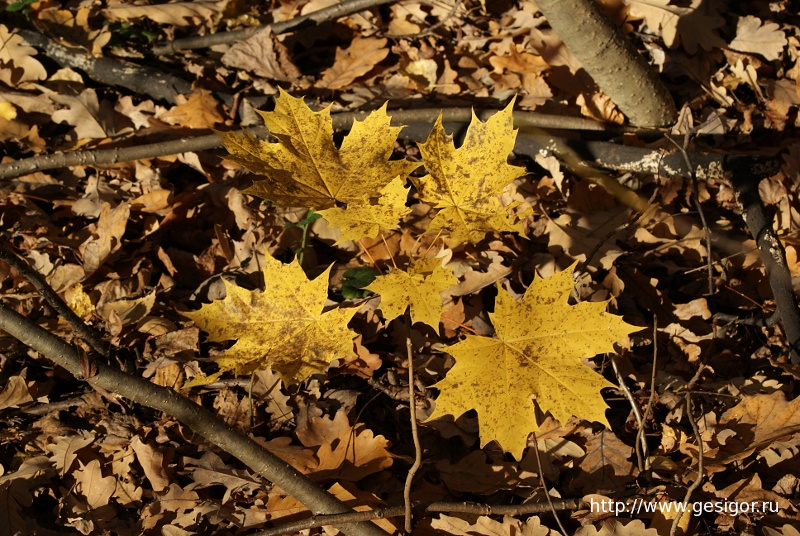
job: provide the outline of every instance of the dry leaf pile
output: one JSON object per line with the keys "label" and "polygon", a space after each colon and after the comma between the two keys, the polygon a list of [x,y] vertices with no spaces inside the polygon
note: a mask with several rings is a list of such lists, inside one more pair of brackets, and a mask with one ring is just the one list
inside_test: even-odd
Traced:
{"label": "dry leaf pile", "polygon": [[[643,215],[584,174],[575,174],[553,157],[516,158],[513,108],[620,123],[624,119],[547,24],[534,2],[395,2],[288,32],[261,31],[232,44],[160,54],[146,52],[157,42],[291,20],[329,5],[321,0],[208,2],[64,4],[23,0],[3,3],[0,19],[0,140],[4,163],[63,150],[124,148],[218,130],[226,149],[154,156],[106,165],[76,165],[0,179],[0,239],[13,245],[79,315],[111,343],[113,364],[206,406],[357,510],[399,505],[413,455],[408,405],[418,408],[423,459],[410,493],[414,500],[543,506],[539,511],[506,515],[447,512],[415,518],[414,534],[557,534],[560,529],[546,498],[583,500],[557,516],[569,534],[669,534],[675,514],[612,514],[589,510],[589,501],[634,501],[678,506],[694,483],[691,502],[768,502],[773,511],[708,512],[680,520],[679,534],[797,534],[798,521],[800,425],[798,370],[791,364],[763,266],[727,181],[616,173],[612,178],[644,198],[652,209]],[[245,534],[310,516],[303,505],[171,417],[91,389],[0,331],[0,533],[47,534]],[[785,247],[790,274],[800,277],[797,114],[800,97],[800,33],[791,2],[602,1],[603,8],[649,60],[685,111],[673,132],[680,145],[687,131],[696,150],[779,155],[782,169],[758,187]],[[23,32],[35,32],[88,58],[108,58],[180,76],[188,89],[161,99],[59,61],[50,50],[29,44]],[[1,302],[78,347],[85,345],[21,275],[0,261]],[[493,107],[498,113],[455,134],[436,120],[425,142],[405,141],[394,108]],[[331,113],[370,110],[345,133],[333,130]],[[673,151],[669,141],[626,134],[616,142]],[[416,378],[413,401],[408,388],[406,337],[413,347]],[[232,133],[235,126],[268,126],[270,139]],[[400,531],[400,518],[379,521],[384,531]],[[709,249],[695,197],[712,234]],[[715,293],[708,294],[707,257]]]}

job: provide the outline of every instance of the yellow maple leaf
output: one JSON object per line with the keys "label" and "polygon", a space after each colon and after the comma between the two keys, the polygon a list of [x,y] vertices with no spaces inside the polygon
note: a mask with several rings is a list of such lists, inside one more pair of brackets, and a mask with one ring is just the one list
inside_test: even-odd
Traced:
{"label": "yellow maple leaf", "polygon": [[405,313],[406,307],[411,306],[412,321],[425,323],[437,330],[439,325],[439,320],[446,307],[442,303],[440,293],[457,283],[457,279],[451,271],[441,266],[441,259],[433,258],[420,260],[410,267],[407,271],[393,270],[387,275],[377,277],[375,281],[365,288],[376,293],[381,296],[380,307],[387,322]]}
{"label": "yellow maple leaf", "polygon": [[[456,244],[467,242],[475,243],[484,238],[487,232],[502,231],[523,233],[522,223],[512,223],[515,217],[508,213],[519,204],[519,201],[504,207],[498,199],[506,186],[527,172],[524,168],[507,164],[507,159],[514,146],[517,131],[513,129],[512,103],[493,116],[485,123],[478,120],[474,113],[462,146],[456,150],[452,135],[447,135],[443,128],[441,113],[426,142],[418,145],[428,174],[415,182],[419,191],[420,199],[439,209],[428,229],[449,231],[451,239]],[[516,218],[522,217],[526,214],[517,214]]]}
{"label": "yellow maple leaf", "polygon": [[339,228],[343,232],[336,243],[337,245],[348,240],[358,240],[365,237],[375,239],[381,228],[391,230],[396,229],[400,220],[412,211],[405,205],[409,189],[404,187],[405,180],[398,177],[383,188],[375,204],[374,205],[366,194],[359,203],[351,203],[345,208],[335,207],[318,211],[333,227]]}
{"label": "yellow maple leaf", "polygon": [[372,195],[396,177],[404,178],[420,164],[404,160],[389,161],[397,135],[403,127],[391,127],[385,104],[381,109],[374,111],[363,121],[356,121],[338,150],[333,143],[333,130],[329,107],[319,112],[312,112],[302,99],[293,97],[281,89],[273,112],[258,111],[272,135],[279,139],[278,144],[262,141],[249,134],[219,133],[231,160],[238,162],[254,173],[266,175],[267,179],[256,182],[244,192],[270,200],[281,206],[301,206],[319,210],[335,206],[336,202],[360,202],[364,195]]}
{"label": "yellow maple leaf", "polygon": [[330,268],[314,280],[309,281],[297,262],[285,265],[269,255],[265,255],[264,271],[265,289],[261,291],[249,291],[223,279],[226,290],[226,298],[204,305],[199,311],[181,313],[191,319],[215,341],[238,340],[222,357],[212,358],[221,370],[212,376],[196,378],[187,387],[209,383],[229,369],[240,375],[267,366],[280,375],[284,383],[297,383],[312,374],[323,372],[332,360],[353,355],[353,334],[346,326],[355,313],[355,309],[336,309],[322,313],[326,300]]}
{"label": "yellow maple leaf", "polygon": [[528,435],[539,428],[531,403],[531,396],[541,412],[550,412],[554,418],[563,423],[572,415],[608,425],[605,415],[606,405],[599,390],[613,385],[579,360],[613,350],[613,343],[642,328],[626,324],[621,317],[604,312],[608,302],[583,302],[573,306],[567,303],[573,285],[573,266],[546,279],[536,279],[519,303],[505,291],[499,291],[494,312],[489,314],[496,331],[494,338],[467,335],[466,339],[444,350],[456,359],[456,363],[444,379],[435,385],[441,392],[430,420],[449,414],[457,416],[471,409],[477,409],[480,429],[481,447],[494,439],[519,461],[526,445]]}

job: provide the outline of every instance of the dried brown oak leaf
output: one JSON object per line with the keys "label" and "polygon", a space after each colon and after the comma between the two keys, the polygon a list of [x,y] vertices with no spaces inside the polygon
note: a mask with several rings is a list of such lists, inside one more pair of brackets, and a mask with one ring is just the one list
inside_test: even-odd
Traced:
{"label": "dried brown oak leaf", "polygon": [[540,518],[535,516],[523,521],[510,516],[504,516],[501,523],[488,516],[480,516],[472,523],[454,516],[440,514],[438,518],[431,521],[431,527],[449,535],[458,536],[494,536],[504,534],[518,534],[522,536],[553,536],[560,533],[542,525]]}
{"label": "dried brown oak leaf", "polygon": [[47,73],[43,65],[33,57],[36,53],[36,49],[26,43],[22,37],[12,32],[4,25],[0,24],[0,62],[0,81],[10,86],[14,87],[23,82],[39,80],[46,78]]}
{"label": "dried brown oak leaf", "polygon": [[333,130],[329,107],[319,112],[312,112],[302,99],[293,97],[281,89],[273,112],[259,112],[271,134],[278,139],[278,143],[261,141],[246,133],[242,136],[232,133],[219,133],[230,159],[241,164],[251,171],[266,176],[266,180],[256,181],[246,192],[272,201],[282,207],[306,207],[320,210],[334,207],[338,203],[362,203],[364,196],[375,197],[377,192],[397,177],[404,178],[420,164],[403,160],[389,161],[396,138],[402,127],[391,127],[386,105],[370,114],[364,121],[355,121],[351,130],[337,150],[333,142]]}
{"label": "dried brown oak leaf", "polygon": [[382,38],[364,38],[356,37],[347,49],[337,48],[333,65],[322,73],[322,78],[316,84],[317,88],[332,89],[341,89],[348,86],[359,77],[366,74],[389,55],[389,49],[385,47],[388,39]]}
{"label": "dried brown oak leaf", "polygon": [[788,42],[785,34],[777,23],[769,22],[763,22],[759,18],[752,16],[740,17],[737,26],[736,38],[728,45],[731,49],[742,52],[759,54],[769,61],[778,60]]}
{"label": "dried brown oak leaf", "polygon": [[669,0],[629,0],[631,19],[643,18],[650,29],[655,32],[660,31],[665,44],[671,48],[677,47],[679,42],[683,44],[684,49],[691,54],[695,54],[699,47],[709,50],[725,46],[725,43],[715,30],[725,25],[725,20],[719,12],[719,4],[707,2],[700,0],[691,0],[677,5]]}
{"label": "dried brown oak leaf", "polygon": [[441,391],[429,420],[450,414],[458,416],[471,409],[477,410],[480,429],[481,447],[494,439],[519,461],[526,446],[528,435],[539,428],[531,402],[532,396],[541,412],[550,412],[555,419],[563,423],[572,416],[608,425],[605,415],[606,405],[600,393],[601,389],[615,386],[580,361],[602,352],[612,352],[614,343],[640,328],[625,323],[621,317],[604,312],[608,302],[584,302],[569,306],[568,300],[573,286],[573,266],[546,279],[536,279],[519,303],[505,291],[499,291],[494,312],[489,314],[497,334],[493,338],[467,335],[466,339],[445,349],[457,362],[444,379],[433,386]]}
{"label": "dried brown oak leaf", "polygon": [[301,268],[296,262],[286,265],[266,254],[263,272],[266,288],[262,291],[249,291],[223,279],[226,289],[226,298],[203,306],[199,311],[182,313],[209,334],[209,339],[213,341],[238,340],[222,357],[211,358],[221,369],[211,376],[198,376],[185,387],[202,385],[215,381],[224,371],[232,370],[237,374],[247,373],[269,365],[285,383],[296,383],[313,374],[323,372],[331,361],[354,354],[353,343],[354,334],[346,327],[357,309],[336,309],[322,313],[326,301],[330,268],[310,282]]}

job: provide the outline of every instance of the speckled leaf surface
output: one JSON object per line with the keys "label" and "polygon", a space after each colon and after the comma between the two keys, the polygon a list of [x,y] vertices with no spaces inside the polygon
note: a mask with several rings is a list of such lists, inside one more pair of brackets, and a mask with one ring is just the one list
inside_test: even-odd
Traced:
{"label": "speckled leaf surface", "polygon": [[323,372],[332,360],[353,355],[353,334],[347,326],[356,309],[335,309],[325,313],[321,312],[326,301],[330,268],[310,282],[296,262],[286,265],[266,254],[264,269],[265,291],[249,291],[225,280],[226,298],[203,306],[199,311],[183,313],[209,334],[210,341],[238,340],[222,357],[213,358],[221,370],[212,376],[197,378],[189,386],[212,382],[223,372],[230,370],[240,374],[268,366],[278,373],[285,383],[297,383],[312,374]]}
{"label": "speckled leaf surface", "polygon": [[468,335],[464,340],[444,350],[457,360],[445,379],[435,385],[441,392],[430,420],[449,414],[457,416],[471,409],[477,409],[482,447],[493,439],[516,458],[520,459],[530,433],[538,429],[531,397],[543,412],[550,412],[554,418],[563,423],[572,416],[608,425],[605,415],[606,405],[600,393],[601,389],[615,386],[581,362],[581,358],[592,357],[599,353],[613,351],[613,344],[640,329],[624,322],[621,317],[606,312],[607,302],[584,302],[569,306],[568,300],[573,284],[573,266],[546,279],[536,279],[519,303],[503,289],[498,294],[494,313],[489,314],[496,331],[495,338]]}
{"label": "speckled leaf surface", "polygon": [[296,98],[281,90],[273,112],[258,111],[271,134],[278,139],[278,144],[259,140],[250,135],[241,136],[235,133],[220,133],[224,145],[230,154],[228,158],[241,164],[254,173],[265,175],[266,179],[255,182],[246,192],[272,201],[281,206],[307,207],[319,210],[335,206],[336,202],[360,202],[365,194],[370,197],[396,177],[405,177],[420,164],[404,160],[389,161],[396,138],[402,127],[390,127],[390,118],[386,113],[386,105],[373,112],[363,121],[356,121],[338,150],[334,144],[330,107],[317,112],[311,111],[302,98]]}
{"label": "speckled leaf surface", "polygon": [[377,277],[375,281],[365,288],[381,295],[380,307],[386,320],[391,320],[403,314],[409,305],[411,308],[412,322],[422,322],[438,330],[440,317],[445,309],[439,294],[458,282],[454,274],[449,270],[441,266],[441,258],[421,259],[406,271],[398,270],[392,270],[389,274]]}
{"label": "speckled leaf surface", "polygon": [[525,214],[513,215],[509,213],[518,203],[503,206],[499,198],[507,185],[526,174],[525,168],[509,165],[507,159],[514,146],[517,131],[513,129],[512,103],[485,122],[478,120],[474,113],[462,145],[456,150],[452,136],[445,132],[440,114],[427,141],[418,145],[429,175],[416,180],[420,199],[440,210],[429,226],[429,230],[442,230],[448,232],[454,245],[466,242],[475,243],[484,238],[487,232],[502,231],[522,233],[524,229],[520,222],[513,223]]}

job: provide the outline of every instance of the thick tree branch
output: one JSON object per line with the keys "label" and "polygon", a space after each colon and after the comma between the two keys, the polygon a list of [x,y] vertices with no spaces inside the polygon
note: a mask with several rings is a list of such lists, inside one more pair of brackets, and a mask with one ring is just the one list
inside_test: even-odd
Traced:
{"label": "thick tree branch", "polygon": [[[281,488],[315,512],[336,513],[353,512],[349,507],[317,486],[304,475],[248,437],[229,426],[220,418],[171,389],[156,385],[142,378],[124,373],[101,362],[94,363],[97,373],[90,378],[82,378],[81,359],[77,350],[56,336],[0,303],[0,329],[37,351],[75,376],[109,392],[114,393],[135,402],[167,413],[222,449],[239,459],[251,469]],[[371,522],[336,525],[339,529],[350,535],[379,536],[387,534]]]}
{"label": "thick tree branch", "polygon": [[42,50],[51,59],[60,65],[83,71],[92,80],[106,85],[125,88],[138,95],[145,95],[156,100],[162,100],[175,104],[177,95],[192,93],[192,84],[182,78],[165,73],[157,69],[105,57],[95,58],[88,56],[83,49],[64,46],[39,33],[20,29],[17,33],[31,45]]}
{"label": "thick tree branch", "polygon": [[537,0],[537,4],[550,24],[592,77],[603,92],[609,96],[634,125],[645,126],[665,126],[673,123],[677,115],[674,102],[666,87],[651,68],[617,27],[607,17],[595,0]]}
{"label": "thick tree branch", "polygon": [[[666,178],[689,177],[691,172],[680,152],[665,153],[658,150],[625,146],[607,142],[567,139],[542,133],[542,129],[579,130],[616,133],[628,130],[586,119],[519,111],[514,111],[514,123],[520,130],[515,147],[518,154],[534,157],[539,154],[562,156],[568,152],[575,156],[568,159],[571,166],[593,167],[658,175]],[[132,147],[121,147],[48,154],[0,164],[0,179],[16,177],[34,172],[73,166],[98,166],[184,153],[208,150],[221,147],[221,139],[215,134],[207,134],[166,141],[161,140]],[[395,125],[406,125],[400,135],[401,138],[418,142],[426,139],[435,120],[441,111],[446,128],[450,131],[460,131],[468,125],[473,112],[468,108],[395,110],[389,112]],[[725,177],[722,153],[688,153],[696,174],[700,179]],[[363,120],[369,111],[332,114],[333,125],[336,130],[348,130],[354,119]],[[776,160],[772,157],[752,156],[743,158],[753,167],[762,166],[765,174],[774,173]],[[264,126],[246,129],[255,136],[264,139],[268,133]],[[474,113],[485,121],[496,110],[479,110]]]}
{"label": "thick tree branch", "polygon": [[[160,139],[132,147],[121,147],[75,151],[42,155],[0,164],[0,179],[15,177],[34,172],[73,166],[98,166],[191,152],[197,152],[222,147],[221,139],[215,134],[204,134],[167,141]],[[583,118],[566,118],[561,116],[531,112],[513,112],[516,125],[523,128],[583,130],[605,132],[620,132],[614,127]],[[440,113],[440,109],[390,110],[394,124],[408,124],[401,133],[402,138],[417,141],[425,141],[434,122]],[[441,109],[447,127],[454,129],[465,128],[472,116],[472,110],[464,108]],[[332,115],[334,130],[348,130],[354,119],[363,120],[370,112],[346,112]],[[526,145],[518,144],[524,154],[534,155],[540,150],[547,150],[532,139]],[[263,139],[268,135],[264,126],[246,129],[252,134]],[[475,113],[485,119],[496,111],[482,110]],[[552,138],[542,138],[547,144]]]}
{"label": "thick tree branch", "polygon": [[742,216],[758,246],[761,260],[764,264],[783,330],[790,347],[790,359],[793,364],[800,364],[800,312],[796,296],[794,292],[783,246],[773,229],[773,220],[768,215],[759,194],[758,186],[764,175],[759,167],[754,167],[752,163],[741,158],[731,157],[726,160],[726,165],[732,174],[732,182],[737,202],[742,212]]}

